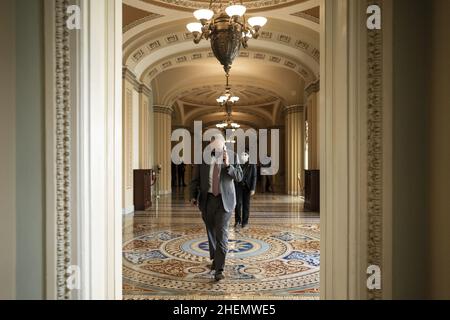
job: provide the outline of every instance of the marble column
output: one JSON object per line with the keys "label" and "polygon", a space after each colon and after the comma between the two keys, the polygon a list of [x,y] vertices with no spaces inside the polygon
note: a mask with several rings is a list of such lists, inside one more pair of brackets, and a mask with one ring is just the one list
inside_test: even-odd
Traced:
{"label": "marble column", "polygon": [[307,103],[306,112],[306,119],[308,123],[308,169],[315,170],[320,169],[320,162],[319,139],[319,103],[318,105],[319,97],[319,86],[320,82],[318,81],[308,86],[305,90],[305,94]]}
{"label": "marble column", "polygon": [[154,139],[155,147],[154,151],[155,161],[155,166],[161,165],[161,171],[159,179],[159,186],[160,194],[168,194],[172,192],[171,183],[171,137],[173,108],[169,106],[153,106],[154,118]]}
{"label": "marble column", "polygon": [[288,106],[284,108],[285,124],[285,139],[286,167],[285,169],[286,179],[285,183],[286,187],[286,193],[290,195],[301,195],[301,188],[298,181],[298,175],[300,174],[303,183],[304,180],[304,140],[305,136],[304,129],[304,107],[299,105],[294,105],[292,106]]}
{"label": "marble column", "polygon": [[139,83],[133,73],[126,68],[123,68],[123,112],[122,116],[123,140],[123,156],[122,160],[123,174],[123,188],[122,192],[123,196],[123,213],[127,214],[134,212],[133,193],[133,169],[139,169],[140,164],[139,161],[139,148],[135,148],[140,144],[136,144],[135,130],[140,124],[135,122],[135,119],[139,118],[139,114],[136,118],[136,115],[139,111]]}
{"label": "marble column", "polygon": [[280,162],[278,173],[271,178],[273,186],[275,192],[284,192],[284,183],[282,179],[285,173],[285,158],[286,160],[285,151],[285,146],[283,141],[285,141],[284,134],[284,125],[274,126],[268,127],[269,130],[268,135],[268,154],[273,158],[274,156],[272,148],[271,131],[274,130],[279,130],[279,147],[278,145],[279,151],[279,164]]}
{"label": "marble column", "polygon": [[154,151],[153,149],[154,143],[153,139],[154,135],[153,134],[154,128],[152,104],[152,93],[150,89],[145,85],[140,85],[139,90],[139,121],[140,125],[139,132],[139,143],[140,149],[139,159],[140,169],[151,169],[153,165],[153,155]]}

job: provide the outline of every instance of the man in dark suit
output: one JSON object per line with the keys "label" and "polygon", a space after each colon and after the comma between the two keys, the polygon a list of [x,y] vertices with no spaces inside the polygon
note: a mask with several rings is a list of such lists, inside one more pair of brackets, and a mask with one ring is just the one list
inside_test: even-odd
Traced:
{"label": "man in dark suit", "polygon": [[179,164],[178,167],[177,171],[178,179],[178,186],[181,187],[186,187],[185,180],[185,170],[186,166],[184,162],[181,162],[180,166]]}
{"label": "man in dark suit", "polygon": [[172,187],[176,187],[177,183],[177,173],[178,169],[177,168],[178,166],[174,163],[172,161],[171,166],[171,183]]}
{"label": "man in dark suit", "polygon": [[243,178],[241,182],[235,181],[235,186],[237,197],[237,203],[235,215],[235,227],[242,226],[242,228],[246,228],[248,224],[249,220],[250,208],[250,203],[251,197],[255,195],[256,190],[257,178],[257,165],[249,163],[249,155],[247,151],[242,153],[241,158],[241,165],[243,173]]}
{"label": "man in dark suit", "polygon": [[242,170],[238,164],[234,165],[230,164],[230,160],[234,156],[232,152],[227,152],[223,141],[217,139],[211,144],[215,151],[210,164],[195,165],[192,181],[190,186],[191,200],[192,204],[198,206],[202,214],[202,218],[205,224],[208,238],[210,258],[212,261],[211,269],[215,271],[215,280],[219,281],[225,278],[223,274],[225,263],[226,255],[228,251],[228,225],[234,209],[236,205],[236,197],[234,181],[242,181]]}

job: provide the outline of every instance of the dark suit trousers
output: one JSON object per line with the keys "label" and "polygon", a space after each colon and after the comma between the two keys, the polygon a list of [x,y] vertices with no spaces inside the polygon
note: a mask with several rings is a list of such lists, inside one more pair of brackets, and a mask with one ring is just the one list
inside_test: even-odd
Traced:
{"label": "dark suit trousers", "polygon": [[237,204],[235,211],[235,222],[238,224],[247,225],[249,221],[250,201],[251,195],[251,191],[245,186],[236,183],[235,186],[236,190]]}
{"label": "dark suit trousers", "polygon": [[209,246],[210,258],[214,260],[215,270],[220,271],[224,270],[226,255],[228,251],[228,226],[232,213],[224,210],[223,204],[221,196],[215,197],[209,193],[206,206],[206,211],[201,214],[206,227]]}

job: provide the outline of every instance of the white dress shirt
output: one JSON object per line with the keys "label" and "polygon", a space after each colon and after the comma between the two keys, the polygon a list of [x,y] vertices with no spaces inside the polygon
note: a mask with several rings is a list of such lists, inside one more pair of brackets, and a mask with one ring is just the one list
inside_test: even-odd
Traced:
{"label": "white dress shirt", "polygon": [[[209,175],[209,188],[208,192],[211,193],[213,193],[213,189],[212,191],[213,185],[213,177],[214,167],[217,162],[217,161],[216,157],[212,157],[211,160]],[[219,164],[219,178],[220,176],[221,170],[221,166]]]}

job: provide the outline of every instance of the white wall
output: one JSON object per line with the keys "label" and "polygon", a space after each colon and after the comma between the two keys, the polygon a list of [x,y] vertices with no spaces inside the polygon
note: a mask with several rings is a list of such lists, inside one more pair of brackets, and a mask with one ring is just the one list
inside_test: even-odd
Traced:
{"label": "white wall", "polygon": [[16,294],[15,284],[16,252],[16,237],[15,174],[15,73],[15,0],[2,0],[0,3],[0,42],[2,45],[0,51],[0,95],[1,99],[0,116],[0,211],[0,299],[14,299]]}
{"label": "white wall", "polygon": [[43,0],[16,0],[16,84],[17,88],[16,101],[16,185],[17,199],[16,203],[17,255],[17,273],[16,282],[18,299],[44,299],[45,289],[44,271],[45,263],[45,229],[44,225],[45,189],[45,143],[44,139],[45,131],[44,83],[45,79],[44,60]]}

